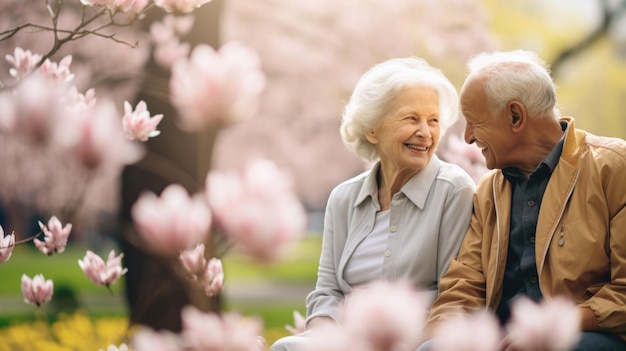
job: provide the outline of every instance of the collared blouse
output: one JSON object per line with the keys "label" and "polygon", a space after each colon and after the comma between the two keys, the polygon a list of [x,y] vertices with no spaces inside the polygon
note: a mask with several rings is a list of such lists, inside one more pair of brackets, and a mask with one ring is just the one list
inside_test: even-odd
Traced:
{"label": "collared blouse", "polygon": [[[416,174],[392,197],[390,209],[389,233],[382,263],[382,279],[393,281],[408,279],[419,290],[430,293],[434,300],[437,291],[439,278],[446,270],[452,258],[457,255],[460,245],[469,225],[472,211],[475,183],[467,173],[458,166],[442,161],[434,154],[427,166]],[[344,276],[345,266],[357,247],[373,229],[376,214],[380,209],[376,176],[381,163],[377,163],[372,169],[338,185],[330,194],[325,213],[322,247],[315,289],[307,296],[307,322],[315,317],[324,316],[337,320],[338,306],[351,289]]]}

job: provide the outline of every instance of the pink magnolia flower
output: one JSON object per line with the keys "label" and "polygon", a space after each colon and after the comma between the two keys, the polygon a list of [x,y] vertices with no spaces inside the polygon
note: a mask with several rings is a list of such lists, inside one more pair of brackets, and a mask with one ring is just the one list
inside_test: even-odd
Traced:
{"label": "pink magnolia flower", "polygon": [[15,237],[14,233],[8,234],[10,235],[5,236],[4,229],[0,225],[0,264],[4,263],[4,262],[8,261],[12,254],[12,252],[15,246]]}
{"label": "pink magnolia flower", "polygon": [[205,190],[206,195],[217,224],[226,236],[244,253],[263,261],[272,261],[280,257],[288,247],[305,235],[307,224],[307,218],[304,208],[293,191],[291,179],[272,162],[265,160],[256,160],[248,165],[242,174],[225,171],[212,171],[207,175]]}
{"label": "pink magnolia flower", "polygon": [[418,292],[408,281],[389,282],[385,281],[375,281],[363,287],[355,289],[348,295],[342,308],[341,321],[342,325],[354,339],[363,340],[375,350],[414,350],[419,346],[422,337],[418,331],[422,329],[429,310],[429,302],[423,293]]}
{"label": "pink magnolia flower", "polygon": [[156,130],[157,126],[163,118],[162,114],[155,115],[151,117],[146,104],[142,99],[137,105],[134,111],[131,104],[127,101],[124,102],[124,109],[125,113],[122,120],[123,129],[126,136],[129,140],[136,140],[144,142],[148,140],[151,137],[159,136],[160,131]]}
{"label": "pink magnolia flower", "polygon": [[200,243],[193,249],[184,251],[179,255],[184,268],[191,274],[191,279],[202,288],[208,296],[213,296],[218,294],[223,288],[224,274],[221,260],[214,258],[207,261],[204,255],[205,251],[205,247],[204,244]]}
{"label": "pink magnolia flower", "polygon": [[163,68],[170,70],[174,64],[178,61],[186,58],[189,53],[191,48],[190,44],[186,43],[181,43],[177,37],[173,37],[159,44],[154,48],[154,58],[157,63]]}
{"label": "pink magnolia flower", "polygon": [[149,1],[147,0],[117,0],[115,3],[116,8],[120,11],[132,15],[134,15],[140,12],[148,5]]}
{"label": "pink magnolia flower", "polygon": [[74,78],[74,74],[70,72],[70,67],[72,60],[72,55],[67,55],[58,63],[52,61],[47,58],[38,70],[46,77],[54,81],[60,82],[60,83],[72,81]]}
{"label": "pink magnolia flower", "polygon": [[208,237],[211,223],[211,214],[206,204],[206,200],[199,194],[189,196],[185,188],[177,184],[171,184],[165,188],[159,197],[150,192],[143,193],[132,207],[131,213],[134,223],[149,249],[158,254],[166,256],[177,256],[183,251],[189,249],[202,242]]}
{"label": "pink magnolia flower", "polygon": [[494,315],[483,310],[474,314],[460,314],[447,320],[442,321],[435,332],[435,336],[436,342],[433,346],[433,351],[498,351],[502,335],[499,324]]}
{"label": "pink magnolia flower", "polygon": [[52,216],[49,220],[47,226],[40,222],[38,223],[45,236],[44,242],[38,239],[34,239],[35,246],[42,252],[47,255],[51,255],[54,253],[61,253],[65,250],[70,232],[73,224],[69,223],[63,226],[56,216]]}
{"label": "pink magnolia flower", "polygon": [[191,12],[207,3],[211,2],[211,0],[154,0],[154,4],[168,12],[188,13]]}
{"label": "pink magnolia flower", "polygon": [[265,76],[260,68],[260,59],[256,52],[237,42],[228,42],[217,51],[207,45],[202,44],[195,47],[189,59],[181,59],[174,64],[170,81],[170,92],[172,104],[176,107],[180,114],[182,128],[188,131],[195,131],[216,123],[228,123],[248,119],[256,113],[261,95],[266,83]]}
{"label": "pink magnolia flower", "polygon": [[[123,343],[118,347],[114,345],[110,345],[108,346],[106,351],[129,351],[128,346],[124,343]],[[101,349],[98,351],[104,351],[106,350]]]}
{"label": "pink magnolia flower", "polygon": [[448,162],[456,164],[463,168],[473,179],[477,183],[480,179],[488,170],[486,167],[485,160],[479,147],[474,144],[468,144],[461,139],[457,134],[450,134],[447,138],[447,143],[444,152],[442,152],[441,157]]}
{"label": "pink magnolia flower", "polygon": [[294,326],[289,325],[285,325],[285,329],[293,335],[296,335],[304,332],[305,328],[305,319],[299,311],[295,310],[293,311],[294,325]]}
{"label": "pink magnolia flower", "polygon": [[21,78],[27,75],[34,70],[39,62],[42,58],[42,55],[38,54],[34,54],[29,50],[24,50],[17,46],[14,50],[14,55],[12,56],[8,54],[5,57],[8,62],[13,66],[9,71],[10,75],[15,78]]}
{"label": "pink magnolia flower", "polygon": [[111,250],[108,256],[106,264],[101,257],[89,250],[88,249],[83,260],[78,260],[78,264],[83,272],[87,277],[89,279],[96,284],[108,287],[117,281],[121,276],[127,272],[127,268],[122,268],[122,262],[123,254],[119,254],[116,258],[114,250]]}
{"label": "pink magnolia flower", "polygon": [[131,346],[134,351],[179,351],[184,350],[182,341],[179,335],[167,330],[156,331],[147,327],[141,327],[133,333],[131,340]]}
{"label": "pink magnolia flower", "polygon": [[107,165],[112,165],[116,167],[130,164],[138,160],[144,154],[138,146],[127,139],[121,127],[118,113],[111,100],[106,100],[92,106],[87,105],[84,109],[78,108],[64,115],[64,120],[59,124],[55,134],[57,142],[87,170],[101,169]]}
{"label": "pink magnolia flower", "polygon": [[262,345],[263,340],[258,337],[262,334],[263,326],[261,320],[254,318],[244,317],[234,313],[225,313],[221,316],[210,312],[203,312],[192,306],[187,306],[182,309],[181,316],[183,325],[181,334],[186,350],[200,351],[207,350],[221,350],[238,351],[265,350]]}
{"label": "pink magnolia flower", "polygon": [[348,350],[371,351],[376,351],[362,339],[355,338],[351,335],[341,326],[335,323],[326,323],[305,332],[301,336],[303,337],[302,348],[303,351],[344,351]]}
{"label": "pink magnolia flower", "polygon": [[55,129],[57,128],[63,114],[63,106],[61,102],[63,98],[67,93],[67,87],[56,83],[46,78],[39,72],[35,72],[22,80],[11,94],[12,98],[12,105],[11,109],[14,114],[12,128],[15,133],[25,137],[42,146],[51,140]]}
{"label": "pink magnolia flower", "polygon": [[578,341],[580,337],[579,327],[580,323],[579,309],[574,303],[564,298],[557,297],[537,303],[527,298],[520,298],[513,303],[511,321],[506,326],[507,334],[505,338],[516,350],[540,350],[563,351],[570,350]]}
{"label": "pink magnolia flower", "polygon": [[157,45],[165,43],[174,37],[180,37],[188,34],[191,30],[195,21],[194,15],[174,16],[176,15],[168,14],[163,17],[162,21],[156,21],[151,24],[150,29],[150,38],[151,42]]}
{"label": "pink magnolia flower", "polygon": [[39,274],[35,275],[32,279],[23,273],[21,280],[21,289],[25,302],[34,305],[39,306],[47,302],[52,298],[53,292],[53,284],[52,280],[45,280],[43,275]]}

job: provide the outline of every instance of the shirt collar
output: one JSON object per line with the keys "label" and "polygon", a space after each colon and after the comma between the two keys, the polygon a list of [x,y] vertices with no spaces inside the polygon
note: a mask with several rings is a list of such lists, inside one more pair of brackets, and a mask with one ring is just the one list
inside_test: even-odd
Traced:
{"label": "shirt collar", "polygon": [[[408,180],[406,184],[401,188],[400,193],[402,193],[420,209],[424,208],[430,189],[436,178],[442,163],[435,153],[425,167]],[[378,188],[376,176],[380,168],[380,162],[377,162],[367,175],[356,199],[354,206],[358,206],[369,197],[378,207]]]}

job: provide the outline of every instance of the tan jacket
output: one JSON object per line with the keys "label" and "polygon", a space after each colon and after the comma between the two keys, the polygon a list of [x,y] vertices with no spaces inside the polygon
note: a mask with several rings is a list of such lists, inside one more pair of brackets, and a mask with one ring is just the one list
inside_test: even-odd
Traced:
{"label": "tan jacket", "polygon": [[[581,307],[583,328],[614,333],[626,340],[626,142],[621,139],[595,136],[584,131],[574,129],[574,119],[563,117],[570,125],[561,157],[549,181],[542,202],[536,230],[535,246],[540,288],[545,298],[562,295],[570,298]],[[501,300],[503,276],[505,271],[511,208],[511,186],[499,169],[481,178],[474,200],[474,211],[470,226],[458,255],[440,282],[440,294],[433,305],[427,327],[432,332],[433,323],[461,307],[466,311],[476,310],[486,306],[494,312]]]}

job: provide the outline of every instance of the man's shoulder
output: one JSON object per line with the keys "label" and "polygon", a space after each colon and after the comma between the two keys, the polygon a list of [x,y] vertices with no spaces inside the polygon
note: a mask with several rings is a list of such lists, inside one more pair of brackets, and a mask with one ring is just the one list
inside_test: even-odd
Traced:
{"label": "man's shoulder", "polygon": [[614,158],[618,160],[626,161],[626,140],[617,137],[601,136],[586,132],[585,133],[585,143],[596,159],[606,157],[611,159]]}

